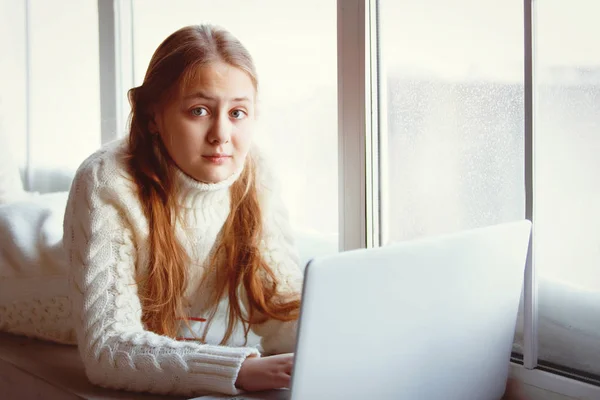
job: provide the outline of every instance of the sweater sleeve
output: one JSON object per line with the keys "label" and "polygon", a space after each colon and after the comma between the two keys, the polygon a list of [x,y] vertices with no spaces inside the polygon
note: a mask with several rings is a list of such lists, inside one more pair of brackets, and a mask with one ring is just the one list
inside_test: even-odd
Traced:
{"label": "sweater sleeve", "polygon": [[[132,209],[125,210],[118,200],[125,189],[117,184],[119,180],[100,172],[100,161],[82,165],[76,176],[69,197],[64,223],[64,244],[70,265],[70,295],[79,350],[88,377],[92,383],[106,387],[135,391],[191,396],[211,392],[233,395],[238,394],[235,384],[241,364],[249,356],[259,356],[256,349],[245,347],[236,348],[178,341],[146,331],[141,320],[141,304],[137,288],[135,272],[136,247],[132,230],[124,214]],[[144,215],[137,215],[135,219],[144,220]]]}
{"label": "sweater sleeve", "polygon": [[[293,232],[290,225],[288,211],[283,202],[279,182],[266,163],[264,159],[257,157],[257,175],[260,201],[263,212],[263,229],[262,252],[265,262],[273,270],[278,286],[278,294],[302,294],[303,274],[300,265],[300,259],[295,244]],[[264,355],[287,353],[294,352],[295,348],[298,322],[297,320],[285,322],[268,318],[264,323],[253,326],[254,333],[261,337],[261,348]]]}

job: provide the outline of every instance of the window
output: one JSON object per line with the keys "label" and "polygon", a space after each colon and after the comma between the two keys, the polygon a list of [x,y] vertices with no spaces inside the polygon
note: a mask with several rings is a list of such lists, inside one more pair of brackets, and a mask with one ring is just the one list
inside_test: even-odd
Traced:
{"label": "window", "polygon": [[26,70],[25,65],[26,55],[24,43],[25,43],[25,7],[14,7],[15,3],[8,0],[1,0],[0,5],[0,45],[3,50],[2,62],[0,68],[1,89],[0,94],[0,136],[2,144],[8,146],[15,162],[18,162],[20,166],[25,166],[27,145],[26,136],[26,118],[25,114],[26,104]]}
{"label": "window", "polygon": [[1,69],[5,85],[0,100],[1,113],[0,120],[2,134],[7,136],[16,159],[23,168],[26,187],[34,191],[47,192],[67,189],[75,170],[87,155],[94,151],[100,144],[98,29],[97,1],[87,0],[69,3],[57,0],[45,1],[14,2],[5,0],[0,3],[2,7],[2,28],[1,42],[8,55],[6,64],[3,59]]}
{"label": "window", "polygon": [[258,3],[241,0],[233,0],[219,3],[195,0],[160,1],[134,0],[133,5],[133,36],[135,85],[141,84],[152,54],[161,41],[174,31],[186,25],[208,23],[223,26],[242,41],[254,58],[259,76],[259,114],[260,127],[256,137],[262,148],[266,150],[278,169],[277,173],[282,181],[284,200],[289,208],[291,221],[296,229],[312,237],[324,239],[326,250],[337,250],[338,217],[337,126],[337,61],[336,1],[312,0],[294,3],[271,0]]}
{"label": "window", "polygon": [[595,0],[546,0],[537,2],[535,33],[536,46],[535,59],[535,108],[534,165],[535,189],[534,193],[535,231],[534,253],[539,281],[539,359],[543,361],[600,376],[600,184],[596,176],[600,168],[600,29],[597,18],[600,13],[600,3]]}
{"label": "window", "polygon": [[[546,0],[535,2],[531,20],[525,12],[531,1],[424,0],[378,0],[379,93],[381,129],[381,231],[383,243],[504,222],[525,217],[527,188],[533,192],[533,265],[537,274],[538,293],[537,302],[537,358],[528,360],[535,366],[595,383],[600,382],[600,249],[598,239],[600,235],[600,189],[594,174],[600,167],[600,73],[600,28],[597,22],[600,6],[596,0]],[[533,150],[528,155],[525,145],[525,114],[529,106],[533,107]],[[523,326],[534,322],[525,318],[521,309],[514,350],[524,355]],[[532,25],[533,51],[524,46],[527,25]],[[526,57],[533,60],[533,73],[524,77]],[[533,169],[533,181],[525,181],[525,168]],[[526,91],[533,92],[533,103],[527,103]]]}
{"label": "window", "polygon": [[[380,99],[386,112],[386,148],[382,149],[385,175],[382,181],[382,205],[386,211],[382,217],[383,242],[409,240],[424,236],[480,227],[525,218],[524,154],[523,10],[521,1],[484,2],[468,0],[449,2],[441,0],[380,1],[380,23],[381,85],[386,85]],[[523,342],[522,328],[520,324],[516,335],[515,351],[522,352]]]}
{"label": "window", "polygon": [[449,2],[445,0],[381,0],[380,5],[380,48],[383,74],[380,78],[387,94],[381,101],[387,111],[387,148],[382,149],[387,159],[387,177],[380,183],[387,195],[382,198],[387,214],[382,219],[385,235],[384,241],[397,241],[524,218],[523,75],[522,2],[518,0],[489,2],[462,0]]}

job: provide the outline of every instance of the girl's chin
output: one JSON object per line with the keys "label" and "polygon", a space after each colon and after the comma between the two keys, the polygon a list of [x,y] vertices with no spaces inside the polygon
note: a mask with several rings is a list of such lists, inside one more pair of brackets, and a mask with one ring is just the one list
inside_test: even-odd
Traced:
{"label": "girl's chin", "polygon": [[206,171],[202,171],[202,173],[197,175],[196,180],[204,183],[211,184],[215,184],[223,181],[229,178],[235,172],[228,168],[217,167],[213,167]]}

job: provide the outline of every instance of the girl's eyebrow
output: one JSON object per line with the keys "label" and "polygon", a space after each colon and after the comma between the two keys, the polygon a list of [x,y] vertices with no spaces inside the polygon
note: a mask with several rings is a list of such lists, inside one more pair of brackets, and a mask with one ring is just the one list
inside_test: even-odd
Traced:
{"label": "girl's eyebrow", "polygon": [[[208,95],[205,93],[201,91],[197,91],[197,92],[191,94],[184,97],[185,100],[196,99],[203,99],[213,101],[218,101],[218,98]],[[242,97],[237,97],[230,99],[229,100],[233,102],[237,102],[250,101],[249,97],[245,96],[240,96]]]}

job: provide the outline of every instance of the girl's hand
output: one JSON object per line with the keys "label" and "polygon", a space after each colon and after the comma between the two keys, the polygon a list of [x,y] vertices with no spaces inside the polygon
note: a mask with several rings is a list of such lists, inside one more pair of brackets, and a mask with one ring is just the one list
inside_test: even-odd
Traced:
{"label": "girl's hand", "polygon": [[260,357],[248,357],[242,364],[236,382],[236,387],[246,391],[258,391],[283,388],[289,388],[291,383],[291,377],[294,355],[290,353],[258,358]]}

